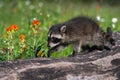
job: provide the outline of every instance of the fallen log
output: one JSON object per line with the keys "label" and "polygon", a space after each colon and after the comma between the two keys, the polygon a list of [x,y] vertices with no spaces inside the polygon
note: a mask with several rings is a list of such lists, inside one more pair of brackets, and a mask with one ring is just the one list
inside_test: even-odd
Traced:
{"label": "fallen log", "polygon": [[114,37],[116,41],[116,45],[112,47],[112,50],[106,50],[98,51],[100,50],[95,50],[86,54],[80,55],[74,56],[76,57],[60,58],[56,59],[48,58],[38,58],[26,60],[21,60],[4,62],[0,63],[0,80],[120,80],[120,33],[117,32],[113,34],[113,38]]}

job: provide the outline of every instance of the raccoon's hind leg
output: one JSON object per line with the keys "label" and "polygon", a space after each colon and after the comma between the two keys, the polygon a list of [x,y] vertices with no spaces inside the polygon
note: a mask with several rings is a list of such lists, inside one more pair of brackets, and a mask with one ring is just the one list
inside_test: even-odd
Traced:
{"label": "raccoon's hind leg", "polygon": [[105,40],[103,36],[101,34],[97,33],[94,35],[93,41],[93,45],[95,46],[91,47],[95,50],[95,49],[100,50],[107,49],[105,50],[110,50],[110,48],[109,47],[105,45]]}
{"label": "raccoon's hind leg", "polygon": [[106,33],[104,32],[100,33],[102,34],[99,33],[95,34],[94,39],[95,45],[98,45],[94,47],[98,48],[97,49],[101,50],[106,49],[107,50],[111,50],[112,46],[116,45],[115,44],[115,41],[112,36],[112,31],[110,27],[108,27]]}

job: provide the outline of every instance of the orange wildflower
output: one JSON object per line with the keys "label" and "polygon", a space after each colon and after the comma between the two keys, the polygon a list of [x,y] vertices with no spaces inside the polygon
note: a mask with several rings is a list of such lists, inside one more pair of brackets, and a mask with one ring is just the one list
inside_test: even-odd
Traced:
{"label": "orange wildflower", "polygon": [[25,39],[25,35],[23,34],[20,35],[20,40],[24,40]]}
{"label": "orange wildflower", "polygon": [[18,30],[18,26],[14,24],[6,28],[6,32],[14,31]]}
{"label": "orange wildflower", "polygon": [[16,25],[12,25],[10,26],[11,30],[15,30],[13,31],[18,30],[18,26]]}
{"label": "orange wildflower", "polygon": [[96,7],[96,10],[99,10],[100,8],[100,6],[98,4]]}
{"label": "orange wildflower", "polygon": [[40,25],[40,22],[37,20],[33,20],[32,23],[32,25]]}
{"label": "orange wildflower", "polygon": [[22,48],[22,51],[26,51],[27,49],[26,45],[25,47],[24,45]]}
{"label": "orange wildflower", "polygon": [[11,28],[10,30],[10,27],[7,27],[6,30],[6,32],[10,32]]}
{"label": "orange wildflower", "polygon": [[42,57],[43,56],[43,52],[41,51],[40,50],[37,54],[37,55]]}

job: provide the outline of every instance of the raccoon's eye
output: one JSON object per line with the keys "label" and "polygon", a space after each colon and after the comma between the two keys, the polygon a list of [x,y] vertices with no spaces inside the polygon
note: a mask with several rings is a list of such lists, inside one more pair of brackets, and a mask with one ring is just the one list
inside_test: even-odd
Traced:
{"label": "raccoon's eye", "polygon": [[52,41],[53,43],[57,43],[61,41],[62,39],[57,38],[53,37],[52,36]]}

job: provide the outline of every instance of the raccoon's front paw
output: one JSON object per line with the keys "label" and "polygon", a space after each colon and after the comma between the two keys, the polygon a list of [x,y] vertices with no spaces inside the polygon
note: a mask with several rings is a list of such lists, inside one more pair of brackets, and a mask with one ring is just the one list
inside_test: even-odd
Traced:
{"label": "raccoon's front paw", "polygon": [[47,54],[47,57],[50,57],[51,55],[51,50],[49,50]]}

